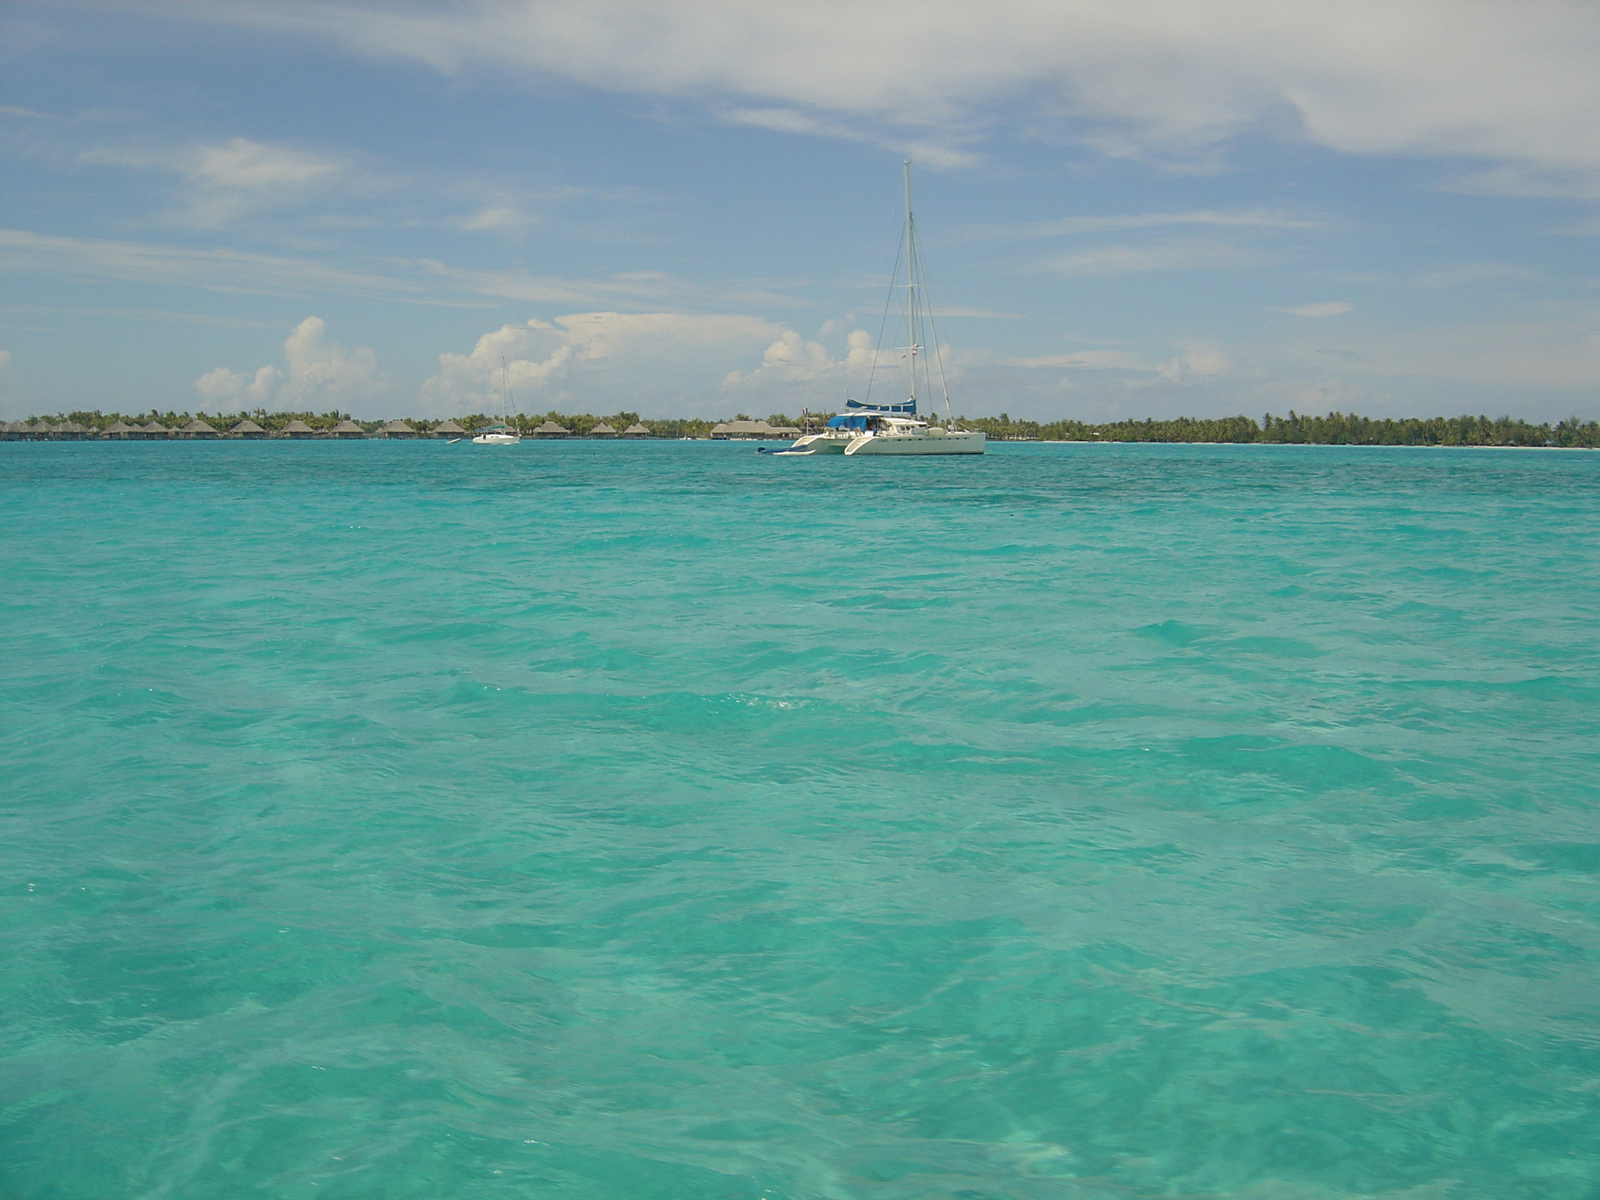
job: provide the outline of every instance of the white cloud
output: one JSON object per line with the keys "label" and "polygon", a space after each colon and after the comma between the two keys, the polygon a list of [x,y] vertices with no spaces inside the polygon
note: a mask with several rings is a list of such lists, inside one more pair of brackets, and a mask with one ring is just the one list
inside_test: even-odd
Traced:
{"label": "white cloud", "polygon": [[189,199],[193,221],[206,227],[223,224],[255,209],[298,203],[313,191],[331,183],[344,169],[340,163],[289,148],[269,146],[238,137],[219,145],[195,147],[185,154],[184,177],[191,187]]}
{"label": "white cloud", "polygon": [[[1307,352],[1338,359],[1337,371],[1341,374],[1448,385],[1466,406],[1471,407],[1473,390],[1487,387],[1526,392],[1530,389],[1568,390],[1586,397],[1592,395],[1595,379],[1600,378],[1600,310],[1546,320],[1482,322],[1422,329],[1384,331],[1353,340],[1338,350],[1322,348]],[[1585,399],[1584,411],[1593,411],[1593,401]]]}
{"label": "white cloud", "polygon": [[503,362],[517,410],[534,411],[571,406],[593,409],[629,407],[659,415],[727,415],[730,405],[814,406],[837,401],[837,394],[848,382],[864,380],[872,365],[872,344],[867,332],[852,329],[845,338],[843,355],[835,360],[821,343],[759,317],[736,314],[712,314],[585,312],[559,317],[552,324],[536,320],[504,326],[482,336],[469,354],[440,354],[440,370],[423,384],[419,400],[421,411],[431,415],[500,410]]}
{"label": "white cloud", "polygon": [[1268,311],[1278,312],[1302,317],[1315,318],[1342,315],[1352,312],[1354,304],[1342,301],[1326,301],[1286,307],[1269,307]]}
{"label": "white cloud", "polygon": [[1263,261],[1262,253],[1227,243],[1205,242],[1184,242],[1143,245],[1109,245],[1045,258],[1034,265],[1032,270],[1068,278],[1161,271],[1226,269]]}
{"label": "white cloud", "polygon": [[1011,358],[1002,360],[1004,365],[1036,369],[1153,371],[1157,369],[1134,354],[1125,351],[1111,350],[1096,351],[1081,351],[1066,355],[1041,356],[1025,358]]}
{"label": "white cloud", "polygon": [[1421,273],[1415,278],[1415,282],[1423,287],[1446,289],[1489,283],[1528,283],[1540,280],[1542,276],[1537,272],[1528,268],[1504,263],[1480,262],[1438,267]]}
{"label": "white cloud", "polygon": [[670,303],[705,304],[794,305],[792,298],[740,285],[697,284],[659,272],[628,272],[601,279],[571,279],[516,270],[459,269],[435,260],[366,260],[360,268],[337,267],[308,259],[243,252],[222,248],[200,248],[104,239],[82,239],[0,228],[0,269],[147,283],[186,285],[214,291],[323,296],[328,294],[438,304],[483,306],[484,299],[560,304],[664,305]]}
{"label": "white cloud", "polygon": [[1234,364],[1218,347],[1204,344],[1195,344],[1187,347],[1178,355],[1162,366],[1160,370],[1162,377],[1174,383],[1183,383],[1198,379],[1210,379],[1229,373]]}
{"label": "white cloud", "polygon": [[559,304],[605,304],[724,303],[793,305],[794,299],[763,290],[732,285],[700,285],[660,271],[638,271],[621,273],[602,279],[575,279],[542,275],[520,269],[487,269],[459,268],[431,260],[420,260],[414,266],[431,280],[446,285],[453,292],[524,302]]}
{"label": "white cloud", "polygon": [[181,180],[180,198],[185,208],[178,216],[185,223],[213,229],[252,212],[298,204],[348,176],[347,164],[285,146],[272,146],[238,136],[225,142],[177,147],[146,147],[118,144],[89,147],[77,156],[80,163],[168,171]]}
{"label": "white cloud", "polygon": [[780,132],[828,137],[873,144],[934,168],[949,169],[974,166],[982,160],[980,156],[951,143],[953,139],[942,142],[925,139],[899,139],[848,126],[837,121],[823,120],[795,109],[766,108],[762,109],[733,109],[722,114],[727,120]]}
{"label": "white cloud", "polygon": [[245,376],[223,367],[216,368],[202,376],[195,382],[195,388],[207,406],[215,409],[262,408],[273,406],[283,373],[275,367],[265,366],[258,369],[253,378]]}
{"label": "white cloud", "polygon": [[311,315],[300,322],[284,343],[287,373],[274,366],[263,366],[248,376],[220,366],[201,376],[194,385],[204,404],[214,409],[243,408],[274,408],[293,411],[358,410],[384,394],[388,386],[379,372],[375,354],[365,346],[347,350],[325,340],[326,326],[322,319]]}
{"label": "white cloud", "polygon": [[148,10],[295,31],[374,55],[412,58],[454,74],[491,61],[612,91],[713,100],[749,121],[751,111],[795,110],[818,132],[860,136],[860,122],[877,122],[884,140],[909,130],[959,141],[991,123],[1000,101],[1026,99],[1030,124],[1053,114],[1078,134],[1133,153],[1197,152],[1263,123],[1344,153],[1464,156],[1588,179],[1600,177],[1600,71],[1600,8],[1576,0],[1351,0],[1333,5],[1312,0],[1000,0],[984,5],[893,0],[862,6],[854,0],[822,0],[784,5],[685,0],[666,6],[651,0],[469,0],[433,7],[237,0],[148,0]]}
{"label": "white cloud", "polygon": [[866,378],[873,364],[873,349],[870,335],[865,330],[853,330],[846,337],[846,353],[841,360],[833,360],[822,343],[804,340],[794,330],[785,330],[782,336],[768,345],[763,354],[760,366],[749,373],[730,372],[724,379],[724,386],[730,389],[760,390],[762,385],[778,382],[785,383],[858,380]]}
{"label": "white cloud", "polygon": [[418,283],[366,270],[345,269],[303,259],[250,253],[221,248],[197,248],[102,239],[84,239],[0,229],[0,269],[149,283],[189,285],[211,290],[235,292],[306,293],[422,298],[426,293]]}
{"label": "white cloud", "polygon": [[[778,374],[791,365],[772,347],[799,344],[798,335],[761,318],[737,314],[627,313],[597,311],[558,316],[553,324],[535,320],[503,326],[480,337],[469,354],[441,353],[439,371],[421,386],[419,409],[430,416],[500,410],[502,360],[508,377],[515,411],[536,411],[572,404],[587,408],[633,408],[665,415],[718,414],[726,404],[718,394],[730,368],[752,360],[765,345]],[[799,346],[799,367],[816,364],[803,344]]]}
{"label": "white cloud", "polygon": [[482,208],[457,224],[460,229],[467,232],[517,232],[537,223],[539,219],[512,205],[502,204]]}
{"label": "white cloud", "polygon": [[1032,240],[1073,235],[1190,225],[1300,230],[1320,227],[1319,222],[1264,210],[1231,213],[1201,210],[1189,212],[1136,214],[1096,217],[1088,216],[1006,225],[961,225],[945,227],[939,233],[937,241],[948,243]]}

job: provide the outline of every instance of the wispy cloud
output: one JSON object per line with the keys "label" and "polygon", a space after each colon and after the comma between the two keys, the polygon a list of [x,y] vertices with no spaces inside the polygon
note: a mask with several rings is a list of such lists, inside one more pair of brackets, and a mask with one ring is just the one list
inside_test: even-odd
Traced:
{"label": "wispy cloud", "polygon": [[1000,225],[960,225],[943,227],[937,231],[937,240],[946,243],[1033,240],[1065,236],[1182,226],[1199,226],[1296,230],[1320,228],[1320,222],[1267,210],[1228,212],[1203,210],[1187,212],[1070,217],[1047,221]]}
{"label": "wispy cloud", "polygon": [[1316,318],[1343,315],[1352,311],[1354,307],[1352,303],[1344,301],[1323,301],[1294,306],[1269,306],[1267,310],[1307,318]]}
{"label": "wispy cloud", "polygon": [[1264,261],[1265,255],[1251,249],[1223,242],[1182,242],[1147,245],[1110,245],[1046,258],[1032,265],[1031,270],[1063,277],[1102,276],[1146,272],[1228,269]]}
{"label": "wispy cloud", "polygon": [[887,137],[978,128],[997,101],[1029,94],[1085,142],[1098,135],[1133,153],[1202,152],[1265,122],[1317,145],[1348,154],[1464,157],[1600,182],[1600,132],[1591,116],[1600,106],[1600,9],[1574,0],[1474,0],[1465,19],[1460,6],[1425,0],[1362,5],[1355,20],[1348,5],[1244,0],[1213,6],[1173,0],[1110,4],[1100,0],[997,0],[981,6],[897,0],[730,5],[723,0],[598,0],[578,6],[562,0],[486,0],[434,6],[264,0],[123,0],[124,8],[293,32],[369,55],[412,59],[453,74],[490,62],[617,92],[699,100],[732,116],[782,108],[849,119],[813,127],[827,136],[859,137],[863,121]]}
{"label": "wispy cloud", "polygon": [[70,314],[76,317],[90,317],[193,325],[244,330],[249,329],[278,329],[282,322],[225,316],[216,314],[134,308],[86,308],[55,306],[0,306],[0,313],[52,314]]}
{"label": "wispy cloud", "polygon": [[1422,287],[1442,289],[1459,288],[1488,283],[1529,283],[1543,278],[1539,273],[1528,268],[1506,263],[1478,262],[1437,267],[1423,272],[1415,277],[1415,282]]}
{"label": "wispy cloud", "polygon": [[350,163],[283,145],[273,146],[238,136],[223,142],[184,146],[94,145],[78,153],[79,163],[165,171],[179,178],[182,222],[208,228],[220,227],[250,212],[296,205],[350,177]]}
{"label": "wispy cloud", "polygon": [[244,252],[225,248],[195,248],[104,239],[81,239],[16,230],[0,230],[0,269],[136,282],[188,285],[215,291],[293,294],[297,295],[329,293],[368,297],[421,298],[424,290],[416,283],[371,270],[344,268],[304,259]]}
{"label": "wispy cloud", "polygon": [[1001,365],[1037,369],[1144,371],[1153,372],[1159,368],[1128,352],[1113,350],[1097,350],[1093,351],[1081,351],[1065,355],[1006,358],[1000,360]]}
{"label": "wispy cloud", "polygon": [[554,304],[606,304],[634,306],[755,304],[795,308],[799,303],[794,298],[746,285],[693,283],[665,273],[644,271],[587,279],[540,275],[528,271],[460,268],[432,259],[372,259],[362,266],[339,266],[304,258],[243,252],[225,248],[198,248],[102,239],[80,239],[0,228],[0,270],[190,286],[213,291],[311,296],[336,295],[450,305],[510,300]]}
{"label": "wispy cloud", "polygon": [[951,143],[951,139],[935,141],[929,139],[886,136],[880,132],[864,130],[836,120],[827,119],[792,108],[734,108],[723,112],[724,118],[733,122],[786,133],[828,137],[871,144],[901,154],[921,164],[940,169],[954,169],[976,166],[981,160],[981,156]]}

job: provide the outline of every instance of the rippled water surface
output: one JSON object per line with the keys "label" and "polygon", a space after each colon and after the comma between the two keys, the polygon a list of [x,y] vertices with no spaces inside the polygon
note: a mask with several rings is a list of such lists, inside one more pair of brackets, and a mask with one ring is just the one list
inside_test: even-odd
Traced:
{"label": "rippled water surface", "polygon": [[0,1196],[52,1200],[543,1200],[1106,1200],[1155,1197],[1579,1200],[1600,1195],[1600,633],[1600,454],[1272,447],[995,446],[982,460],[769,460],[735,444],[271,444],[0,445],[5,668],[0,675]]}

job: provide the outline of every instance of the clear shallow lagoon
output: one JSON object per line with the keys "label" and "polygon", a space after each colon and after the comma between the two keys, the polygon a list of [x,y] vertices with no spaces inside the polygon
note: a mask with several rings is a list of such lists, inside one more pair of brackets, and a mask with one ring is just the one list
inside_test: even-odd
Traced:
{"label": "clear shallow lagoon", "polygon": [[1580,1200],[1600,1193],[1600,454],[1347,448],[997,445],[981,460],[770,461],[737,444],[0,444],[5,661],[0,728],[0,1194],[11,1200],[546,1200],[1103,1200],[1179,1196],[1290,1200]]}

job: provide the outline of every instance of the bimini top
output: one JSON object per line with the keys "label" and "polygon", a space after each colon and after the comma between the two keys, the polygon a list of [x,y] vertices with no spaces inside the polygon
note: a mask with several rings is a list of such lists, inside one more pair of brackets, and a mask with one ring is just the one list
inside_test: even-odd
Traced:
{"label": "bimini top", "polygon": [[913,418],[890,416],[883,410],[873,410],[864,412],[840,414],[828,419],[826,427],[836,429],[866,430],[869,419],[876,418],[881,424],[900,425],[920,425],[925,423]]}

